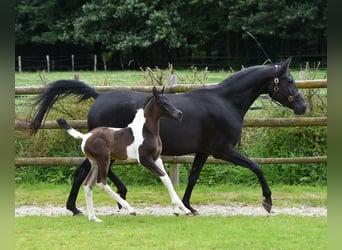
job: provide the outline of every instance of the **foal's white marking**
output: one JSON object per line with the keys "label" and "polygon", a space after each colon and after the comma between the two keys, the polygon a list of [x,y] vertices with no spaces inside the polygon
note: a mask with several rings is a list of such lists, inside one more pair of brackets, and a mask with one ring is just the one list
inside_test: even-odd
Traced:
{"label": "foal's white marking", "polygon": [[171,180],[166,172],[161,158],[158,158],[155,162],[155,163],[165,174],[164,176],[160,176],[160,178],[162,182],[166,187],[168,191],[171,198],[171,201],[174,206],[174,214],[178,215],[179,214],[179,210],[181,210],[187,214],[191,214],[191,211],[187,208],[185,207],[183,203],[180,199],[175,191],[173,186]]}
{"label": "foal's white marking", "polygon": [[72,128],[68,129],[67,128],[67,132],[72,136],[77,139],[83,139],[85,136],[86,135]]}
{"label": "foal's white marking", "polygon": [[133,121],[128,125],[132,130],[134,139],[133,143],[127,147],[127,154],[128,158],[133,159],[137,159],[137,160],[140,165],[139,148],[142,144],[144,139],[143,136],[143,127],[145,123],[146,119],[144,116],[144,109],[140,108],[142,109],[138,109]]}

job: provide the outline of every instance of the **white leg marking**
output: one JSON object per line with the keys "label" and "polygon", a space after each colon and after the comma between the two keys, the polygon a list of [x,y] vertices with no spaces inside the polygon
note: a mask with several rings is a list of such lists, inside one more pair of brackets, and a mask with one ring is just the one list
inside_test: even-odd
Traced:
{"label": "white leg marking", "polygon": [[98,219],[95,215],[93,203],[92,194],[92,190],[89,186],[85,185],[83,185],[85,194],[86,202],[88,213],[88,219],[97,222],[102,222],[102,220]]}
{"label": "white leg marking", "polygon": [[128,204],[128,202],[121,198],[118,194],[114,192],[108,184],[105,185],[101,183],[97,183],[97,186],[104,190],[112,197],[118,202],[122,205],[122,207],[126,208],[129,212],[132,215],[136,215],[136,213],[134,209]]}
{"label": "white leg marking", "polygon": [[161,180],[168,190],[169,194],[171,198],[171,201],[174,206],[174,214],[178,215],[179,213],[179,209],[186,213],[187,214],[191,214],[191,211],[185,207],[183,203],[180,199],[175,191],[171,181],[164,168],[162,160],[159,157],[155,162],[158,167],[162,170],[164,171],[165,175],[160,177]]}

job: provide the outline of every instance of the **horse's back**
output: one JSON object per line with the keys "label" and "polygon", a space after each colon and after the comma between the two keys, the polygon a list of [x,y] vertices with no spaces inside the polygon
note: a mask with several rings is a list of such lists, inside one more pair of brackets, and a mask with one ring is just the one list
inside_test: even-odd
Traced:
{"label": "horse's back", "polygon": [[141,108],[144,104],[150,95],[151,94],[133,91],[119,90],[113,91],[100,93],[96,100],[90,109],[88,115],[88,128],[91,129],[100,126],[104,126],[122,128],[127,126],[133,119],[136,113],[137,109]]}

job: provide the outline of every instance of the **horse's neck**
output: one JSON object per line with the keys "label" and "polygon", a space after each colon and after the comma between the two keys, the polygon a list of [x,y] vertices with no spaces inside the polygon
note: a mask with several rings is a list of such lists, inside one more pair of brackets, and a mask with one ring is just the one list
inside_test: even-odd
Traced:
{"label": "horse's neck", "polygon": [[256,67],[251,69],[246,69],[246,71],[242,71],[232,76],[223,82],[218,86],[218,91],[228,100],[234,103],[244,114],[248,111],[250,107],[260,94],[265,93],[267,88],[267,83],[271,76],[271,72],[265,68],[260,67]]}

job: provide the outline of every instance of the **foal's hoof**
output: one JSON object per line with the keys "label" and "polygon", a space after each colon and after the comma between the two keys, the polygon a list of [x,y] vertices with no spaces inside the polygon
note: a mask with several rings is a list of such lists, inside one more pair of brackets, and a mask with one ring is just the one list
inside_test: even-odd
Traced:
{"label": "foal's hoof", "polygon": [[262,204],[265,210],[269,213],[270,213],[272,208],[272,204],[270,204],[265,201],[263,201]]}
{"label": "foal's hoof", "polygon": [[133,212],[128,213],[132,216],[136,216],[136,212],[135,211]]}

